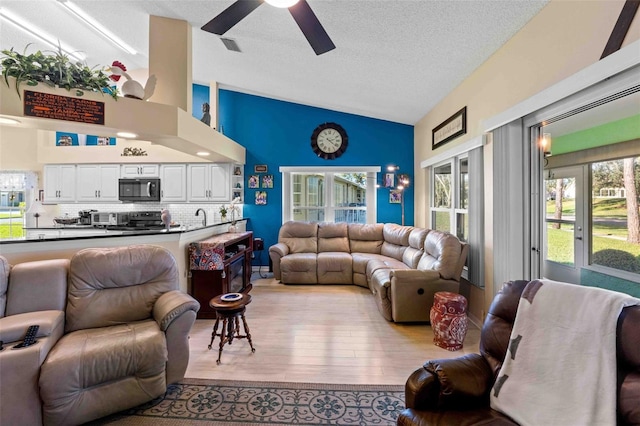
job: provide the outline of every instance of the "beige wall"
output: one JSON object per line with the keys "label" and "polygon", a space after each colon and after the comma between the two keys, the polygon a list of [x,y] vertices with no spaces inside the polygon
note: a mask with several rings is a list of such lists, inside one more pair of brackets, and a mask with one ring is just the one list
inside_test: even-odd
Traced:
{"label": "beige wall", "polygon": [[[501,48],[416,124],[414,132],[415,171],[415,226],[430,226],[426,208],[429,200],[426,170],[420,168],[420,163],[436,154],[441,156],[446,150],[483,134],[482,122],[587,67],[598,62],[623,6],[625,0],[577,1],[551,0],[548,5]],[[467,134],[432,152],[431,147],[432,129],[464,106],[467,106]],[[489,225],[485,230],[487,238],[486,255],[486,266],[492,277],[491,234],[492,206],[493,194],[491,190],[490,179],[493,171],[490,160],[485,163],[486,189],[487,193],[485,219]],[[636,15],[623,46],[640,39],[640,16]],[[493,290],[488,282],[484,307],[474,307],[475,313],[483,312],[493,296]]]}

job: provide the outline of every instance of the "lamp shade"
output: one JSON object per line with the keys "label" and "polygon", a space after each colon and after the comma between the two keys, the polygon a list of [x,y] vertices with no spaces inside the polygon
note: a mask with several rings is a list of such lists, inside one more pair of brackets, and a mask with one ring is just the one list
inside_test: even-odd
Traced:
{"label": "lamp shade", "polygon": [[40,215],[46,213],[46,211],[44,207],[40,201],[39,200],[35,200],[27,210],[27,214],[33,215],[37,214]]}

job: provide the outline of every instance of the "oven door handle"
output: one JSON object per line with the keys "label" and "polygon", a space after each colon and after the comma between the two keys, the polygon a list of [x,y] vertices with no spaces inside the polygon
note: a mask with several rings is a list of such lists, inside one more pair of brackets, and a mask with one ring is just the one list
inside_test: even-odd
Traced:
{"label": "oven door handle", "polygon": [[147,182],[147,197],[151,197],[151,182]]}

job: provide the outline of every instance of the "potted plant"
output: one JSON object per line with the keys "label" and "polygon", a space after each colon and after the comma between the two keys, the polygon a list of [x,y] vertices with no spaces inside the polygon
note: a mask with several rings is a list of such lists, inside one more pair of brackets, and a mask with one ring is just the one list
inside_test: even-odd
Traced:
{"label": "potted plant", "polygon": [[219,209],[220,215],[221,213],[221,221],[226,221],[226,217],[228,212],[226,207],[225,205],[221,205]]}
{"label": "potted plant", "polygon": [[42,83],[50,86],[64,88],[69,91],[74,88],[76,96],[82,96],[85,90],[107,93],[117,100],[117,89],[111,86],[109,76],[100,69],[90,68],[81,62],[73,62],[60,48],[51,54],[46,54],[39,51],[27,55],[28,44],[23,54],[17,52],[12,49],[1,51],[0,65],[5,82],[9,87],[9,77],[15,77],[16,90],[20,98],[20,87],[23,82],[32,87]]}

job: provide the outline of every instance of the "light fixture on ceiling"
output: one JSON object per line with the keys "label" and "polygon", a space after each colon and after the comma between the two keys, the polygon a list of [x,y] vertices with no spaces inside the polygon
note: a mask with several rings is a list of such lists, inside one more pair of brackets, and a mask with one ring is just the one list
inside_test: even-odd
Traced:
{"label": "light fixture on ceiling", "polygon": [[209,156],[210,154],[209,152],[199,151],[201,152],[197,152],[196,155],[201,156]]}
{"label": "light fixture on ceiling", "polygon": [[101,35],[118,47],[129,54],[136,55],[137,51],[98,22],[75,4],[67,0],[58,0],[58,3],[64,7],[75,16]]}
{"label": "light fixture on ceiling", "polygon": [[78,61],[83,61],[87,58],[85,55],[67,46],[58,40],[48,35],[42,30],[4,8],[0,8],[0,17],[12,24],[36,39],[41,41],[54,48],[62,50],[64,53]]}
{"label": "light fixture on ceiling", "polygon": [[128,139],[136,138],[138,135],[134,133],[130,132],[117,132],[117,136]]}
{"label": "light fixture on ceiling", "polygon": [[19,125],[21,122],[18,120],[12,118],[4,117],[0,117],[0,125]]}
{"label": "light fixture on ceiling", "polygon": [[300,0],[265,0],[265,2],[275,7],[282,8],[288,8],[296,4]]}

